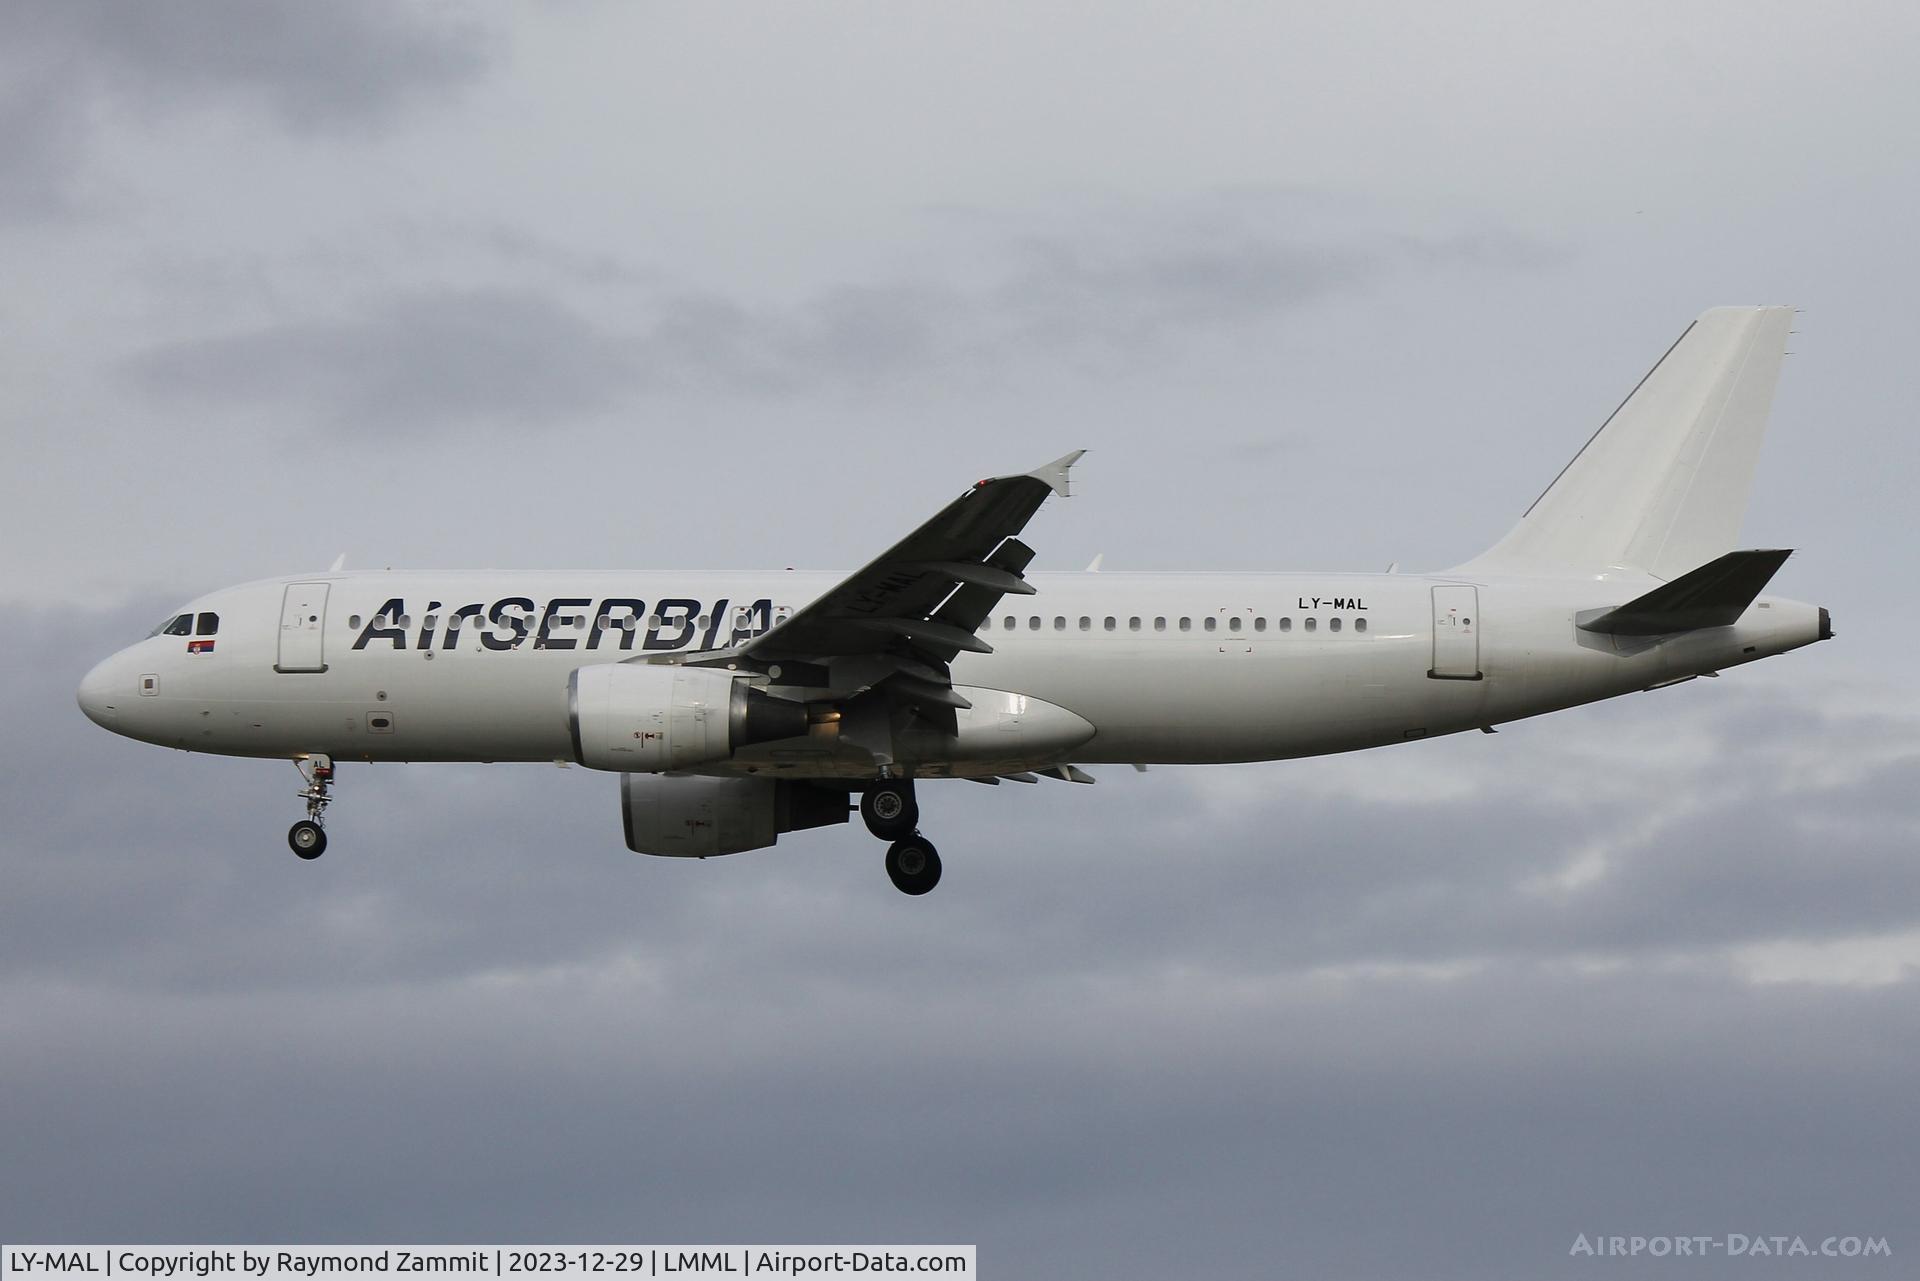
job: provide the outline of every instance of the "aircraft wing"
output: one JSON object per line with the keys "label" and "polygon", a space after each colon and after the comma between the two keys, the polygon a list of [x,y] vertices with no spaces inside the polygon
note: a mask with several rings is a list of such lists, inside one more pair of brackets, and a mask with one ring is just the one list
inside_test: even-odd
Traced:
{"label": "aircraft wing", "polygon": [[762,669],[776,663],[821,663],[869,656],[874,662],[872,684],[884,687],[896,699],[941,719],[970,704],[952,689],[948,665],[961,652],[991,653],[993,648],[974,633],[1004,594],[1032,594],[1033,589],[1021,575],[1035,553],[1015,537],[1050,494],[1068,495],[1068,470],[1086,452],[1080,449],[1029,473],[981,480],[894,546],[771,630],[728,650],[688,656],[683,661],[701,664],[744,660]]}

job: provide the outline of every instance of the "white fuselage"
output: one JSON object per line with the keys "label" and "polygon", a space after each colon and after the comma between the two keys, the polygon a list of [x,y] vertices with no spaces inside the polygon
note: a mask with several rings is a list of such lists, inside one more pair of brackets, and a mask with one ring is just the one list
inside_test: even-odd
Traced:
{"label": "white fuselage", "polygon": [[[979,635],[995,652],[961,655],[952,667],[955,687],[1020,695],[1076,714],[1094,733],[1055,758],[1063,762],[1180,763],[1279,759],[1371,747],[1496,724],[1700,675],[1789,650],[1821,638],[1817,608],[1764,595],[1735,623],[1651,641],[1591,634],[1575,627],[1576,613],[1621,604],[1657,584],[1648,578],[1469,578],[1355,574],[1034,574],[1032,596],[1005,596]],[[79,695],[87,714],[117,734],[181,749],[240,756],[378,761],[569,761],[576,755],[569,728],[568,676],[582,666],[727,645],[774,626],[845,575],[778,571],[765,573],[333,573],[258,582],[209,594],[187,608],[220,619],[212,638],[156,635],[116,653],[89,673]],[[1025,763],[1015,755],[982,763],[905,759],[900,764],[922,776],[994,772]],[[842,758],[787,755],[780,765],[794,776],[852,777],[865,768]],[[703,772],[766,768],[769,758],[749,752]]]}

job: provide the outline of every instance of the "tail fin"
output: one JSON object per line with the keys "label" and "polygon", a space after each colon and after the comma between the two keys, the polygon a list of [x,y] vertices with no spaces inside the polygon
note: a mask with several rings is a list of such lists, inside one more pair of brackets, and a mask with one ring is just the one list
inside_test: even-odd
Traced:
{"label": "tail fin", "polygon": [[1734,548],[1750,493],[1758,453],[1792,319],[1790,307],[1724,307],[1703,312],[1500,542],[1461,570],[1529,574],[1597,574],[1612,570],[1638,571],[1665,579],[1677,578]]}

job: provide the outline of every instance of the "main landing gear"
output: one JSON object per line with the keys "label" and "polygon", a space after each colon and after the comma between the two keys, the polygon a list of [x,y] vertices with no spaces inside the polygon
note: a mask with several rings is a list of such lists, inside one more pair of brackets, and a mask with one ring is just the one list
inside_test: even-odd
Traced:
{"label": "main landing gear", "polygon": [[909,895],[922,895],[932,890],[941,879],[941,861],[936,848],[917,831],[919,812],[911,780],[888,779],[873,784],[863,793],[860,806],[862,816],[871,834],[891,843],[884,861],[888,876],[897,889]]}
{"label": "main landing gear", "polygon": [[917,829],[919,813],[911,781],[887,780],[873,785],[863,794],[860,807],[862,816],[871,833],[882,840],[896,840],[910,835]]}
{"label": "main landing gear", "polygon": [[318,859],[326,850],[327,840],[322,821],[323,812],[332,799],[329,793],[334,773],[331,757],[324,755],[312,755],[295,761],[307,786],[296,795],[306,801],[308,818],[293,824],[288,833],[288,844],[296,855],[305,860]]}
{"label": "main landing gear", "polygon": [[931,843],[917,833],[890,845],[885,862],[888,875],[895,887],[904,893],[916,896],[926,894],[938,884],[942,871],[940,856]]}

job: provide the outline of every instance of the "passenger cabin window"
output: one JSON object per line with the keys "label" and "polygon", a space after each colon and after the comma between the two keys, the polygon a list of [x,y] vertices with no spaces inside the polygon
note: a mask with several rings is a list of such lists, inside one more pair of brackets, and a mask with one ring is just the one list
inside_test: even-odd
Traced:
{"label": "passenger cabin window", "polygon": [[1364,633],[1367,629],[1367,620],[1364,618],[1357,618],[1354,622],[1354,631]]}
{"label": "passenger cabin window", "polygon": [[1091,629],[1091,620],[1089,616],[1081,616],[1079,620],[1079,629],[1083,631],[1087,631]]}
{"label": "passenger cabin window", "polygon": [[1254,619],[1253,625],[1256,632],[1264,632],[1267,628],[1267,621],[1262,615]]}
{"label": "passenger cabin window", "polygon": [[1116,630],[1117,624],[1116,618],[1112,616],[1107,616],[1104,620],[1104,629],[1108,631],[1112,631]]}
{"label": "passenger cabin window", "polygon": [[1304,630],[1311,632],[1315,631],[1317,626],[1317,620],[1313,617],[1307,617],[1304,621]]}
{"label": "passenger cabin window", "polygon": [[1342,620],[1338,617],[1334,617],[1329,620],[1329,630],[1335,632],[1341,631],[1342,626]]}
{"label": "passenger cabin window", "polygon": [[1157,616],[1154,620],[1154,630],[1159,631],[1166,631],[1167,621],[1164,616]]}
{"label": "passenger cabin window", "polygon": [[1030,616],[1029,629],[1035,631],[1040,630],[1042,623],[1040,616]]}
{"label": "passenger cabin window", "polygon": [[1005,616],[1002,621],[1003,630],[1013,630],[1017,624],[1014,616]]}
{"label": "passenger cabin window", "polygon": [[1278,623],[1278,629],[1282,632],[1290,632],[1292,629],[1292,619],[1289,617],[1282,617]]}
{"label": "passenger cabin window", "polygon": [[1204,630],[1211,632],[1217,629],[1217,619],[1213,616],[1207,616],[1203,621]]}
{"label": "passenger cabin window", "polygon": [[1191,621],[1190,617],[1180,617],[1178,626],[1180,631],[1191,631]]}
{"label": "passenger cabin window", "polygon": [[1056,616],[1053,625],[1055,631],[1064,631],[1066,627],[1066,620],[1064,616]]}
{"label": "passenger cabin window", "polygon": [[1129,630],[1133,631],[1137,631],[1141,630],[1142,624],[1141,618],[1137,616],[1133,616],[1129,618]]}

